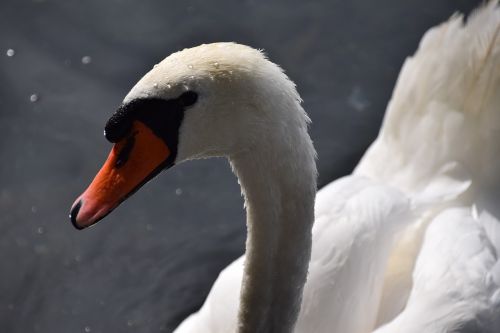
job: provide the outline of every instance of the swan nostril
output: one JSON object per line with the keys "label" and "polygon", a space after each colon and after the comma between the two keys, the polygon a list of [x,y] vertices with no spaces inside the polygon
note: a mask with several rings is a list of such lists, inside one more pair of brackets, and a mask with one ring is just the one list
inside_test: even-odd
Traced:
{"label": "swan nostril", "polygon": [[126,143],[125,144],[118,154],[117,159],[115,165],[116,168],[119,168],[125,164],[128,160],[135,144],[135,136],[138,132],[135,132],[126,139]]}
{"label": "swan nostril", "polygon": [[69,217],[74,227],[79,230],[84,229],[84,227],[79,226],[77,223],[77,217],[80,210],[82,206],[82,200],[80,199],[72,208],[70,212]]}

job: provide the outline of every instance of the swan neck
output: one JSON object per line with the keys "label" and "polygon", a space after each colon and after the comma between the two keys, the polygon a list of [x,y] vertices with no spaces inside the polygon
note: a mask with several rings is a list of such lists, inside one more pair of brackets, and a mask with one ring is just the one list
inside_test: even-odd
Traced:
{"label": "swan neck", "polygon": [[240,299],[238,333],[257,332],[292,332],[300,309],[303,288],[306,278],[311,249],[311,231],[314,219],[314,202],[316,187],[315,151],[305,128],[298,128],[294,139],[283,145],[282,137],[267,142],[278,142],[278,146],[271,144],[230,159],[233,169],[239,180],[245,200],[248,233],[246,245],[246,259]]}

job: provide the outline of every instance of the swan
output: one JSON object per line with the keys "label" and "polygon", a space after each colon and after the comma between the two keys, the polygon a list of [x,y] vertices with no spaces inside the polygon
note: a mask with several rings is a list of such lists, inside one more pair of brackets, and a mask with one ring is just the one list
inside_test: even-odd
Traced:
{"label": "swan", "polygon": [[[315,279],[325,287],[310,291],[313,295],[322,292],[320,305],[334,303],[332,297],[325,297],[331,288],[330,277],[338,274],[337,268],[349,260],[352,272],[359,272],[357,281],[345,270],[340,272],[342,283],[354,285],[359,294],[381,289],[383,279],[383,266],[376,263],[387,257],[394,233],[401,229],[410,214],[409,202],[401,192],[360,176],[353,176],[332,184],[320,192],[317,199],[315,228],[324,236],[312,242],[316,189],[316,153],[308,133],[308,119],[294,85],[278,66],[266,59],[262,52],[235,43],[216,43],[191,48],[172,54],[147,73],[131,90],[117,111],[105,125],[105,135],[114,145],[105,163],[85,192],[76,200],[71,210],[71,221],[78,230],[92,225],[114,209],[119,203],[162,170],[191,159],[219,156],[227,157],[241,185],[246,207],[248,232],[244,269],[237,283],[243,282],[241,292],[231,292],[238,300],[239,305],[231,304],[231,299],[217,301],[217,312],[226,303],[235,314],[234,326],[220,328],[216,322],[211,331],[204,322],[192,332],[291,332],[298,318],[312,250],[321,255],[312,259],[309,280]],[[381,293],[372,293],[370,303],[361,297],[352,299],[352,307],[356,307],[359,316],[371,317],[364,322],[348,319],[346,310],[339,305],[337,314],[339,325],[348,331],[366,326],[375,320],[377,303]],[[303,312],[308,323],[318,316],[316,311]],[[373,276],[373,281],[368,285],[364,276]],[[318,327],[326,327],[327,323],[317,321]],[[365,255],[368,247],[372,249],[371,255]],[[342,220],[337,224],[330,224],[335,220]],[[311,298],[303,302],[316,302]]]}
{"label": "swan", "polygon": [[[499,85],[498,8],[493,2],[476,13],[464,27],[457,17],[427,33],[414,57],[405,63],[391,101],[379,136],[353,173],[328,185],[316,193],[316,153],[308,133],[309,118],[301,106],[301,99],[292,81],[259,50],[233,43],[217,43],[198,46],[172,54],[154,67],[132,88],[105,126],[105,137],[114,144],[106,161],[89,186],[71,207],[70,220],[76,228],[82,229],[97,223],[143,185],[164,170],[190,160],[213,157],[226,157],[238,179],[245,202],[248,233],[245,254],[222,271],[200,311],[190,316],[177,328],[175,332],[253,332],[365,332],[412,327],[421,316],[404,315],[414,306],[430,304],[419,301],[427,279],[435,279],[433,265],[458,265],[447,251],[463,230],[488,227],[489,233],[481,229],[470,239],[460,240],[466,246],[477,243],[483,246],[488,263],[480,267],[491,276],[486,286],[477,284],[478,292],[491,302],[482,307],[468,307],[469,318],[486,318],[485,325],[495,325],[491,319],[500,313],[493,306],[499,293],[498,252],[498,235],[494,230],[497,215],[487,203],[495,198],[491,195],[478,200],[481,186],[486,185],[494,194],[497,166],[496,127],[498,123]],[[476,274],[463,281],[474,283],[483,277]],[[459,285],[449,287],[449,294],[461,292]],[[443,291],[439,301],[451,301]],[[433,264],[433,256],[440,256],[439,264]],[[465,227],[456,229],[451,219]],[[443,251],[432,251],[440,243]]]}

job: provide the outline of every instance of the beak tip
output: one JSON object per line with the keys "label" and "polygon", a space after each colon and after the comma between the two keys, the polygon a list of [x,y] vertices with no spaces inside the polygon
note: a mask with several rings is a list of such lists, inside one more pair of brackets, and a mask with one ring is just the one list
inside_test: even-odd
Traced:
{"label": "beak tip", "polygon": [[71,209],[69,216],[70,220],[72,224],[77,230],[81,230],[85,228],[85,226],[82,226],[77,223],[77,217],[80,210],[82,206],[82,200],[80,199],[75,203]]}

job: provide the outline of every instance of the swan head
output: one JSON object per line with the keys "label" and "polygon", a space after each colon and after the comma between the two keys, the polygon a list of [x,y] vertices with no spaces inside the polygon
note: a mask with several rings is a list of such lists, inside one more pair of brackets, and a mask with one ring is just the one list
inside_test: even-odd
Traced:
{"label": "swan head", "polygon": [[95,223],[107,215],[123,201],[160,172],[186,160],[219,156],[229,157],[250,152],[257,147],[267,146],[274,140],[272,136],[291,127],[307,127],[308,117],[300,106],[300,98],[293,84],[278,66],[269,61],[261,52],[250,47],[232,43],[214,43],[183,50],[171,55],[158,64],[139,81],[126,96],[122,104],[105,125],[105,137],[114,144],[108,158],[86,191],[76,200],[71,209],[70,218],[75,228],[82,229]]}

